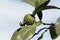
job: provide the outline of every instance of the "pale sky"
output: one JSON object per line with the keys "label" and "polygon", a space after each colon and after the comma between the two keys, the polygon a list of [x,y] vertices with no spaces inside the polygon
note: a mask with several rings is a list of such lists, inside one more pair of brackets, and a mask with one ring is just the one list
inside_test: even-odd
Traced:
{"label": "pale sky", "polygon": [[[30,5],[26,3],[20,2],[20,0],[0,0],[0,40],[10,40],[11,37],[15,30],[19,28],[19,22],[23,20],[24,15],[31,13],[29,14],[31,14],[34,9],[35,8]],[[60,18],[60,10],[55,9],[52,9],[43,11],[42,10],[43,14],[43,19],[42,20],[43,22],[52,23],[53,22],[54,24],[59,16]],[[60,7],[60,0],[51,0],[49,4],[47,5],[54,5],[58,7]],[[41,40],[51,40],[51,38],[48,30],[44,35],[43,39]],[[37,30],[38,30],[43,27],[50,27],[47,25],[42,25],[40,26],[39,26],[36,31],[37,33]],[[38,36],[39,35],[36,36],[31,40],[36,40],[36,39]],[[59,40],[60,38],[59,36],[56,40]],[[37,15],[36,18],[38,21]],[[39,33],[40,36],[41,33]]]}

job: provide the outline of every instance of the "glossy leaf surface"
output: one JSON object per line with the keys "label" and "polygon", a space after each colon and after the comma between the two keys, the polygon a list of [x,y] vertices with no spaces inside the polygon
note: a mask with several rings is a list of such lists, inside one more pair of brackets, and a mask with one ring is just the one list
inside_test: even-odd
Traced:
{"label": "glossy leaf surface", "polygon": [[39,22],[37,22],[33,25],[21,26],[21,30],[17,31],[17,29],[12,36],[11,40],[27,40],[35,33],[36,27],[37,27],[42,24]]}
{"label": "glossy leaf surface", "polygon": [[22,1],[27,3],[35,7],[39,7],[38,6],[43,4],[45,2],[49,0],[22,0]]}

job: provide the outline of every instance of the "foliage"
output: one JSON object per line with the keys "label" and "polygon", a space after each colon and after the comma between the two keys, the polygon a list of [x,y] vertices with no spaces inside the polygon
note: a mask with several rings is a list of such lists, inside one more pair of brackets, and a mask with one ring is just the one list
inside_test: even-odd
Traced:
{"label": "foliage", "polygon": [[29,14],[28,14],[26,15],[25,15],[24,19],[24,23],[28,24],[26,25],[30,25],[34,24],[35,20],[36,19]]}
{"label": "foliage", "polygon": [[23,26],[19,27],[22,28],[20,30],[18,29],[15,31],[11,39],[12,40],[27,40],[35,33],[36,27],[37,27],[42,24],[39,22],[35,22],[34,25]]}
{"label": "foliage", "polygon": [[[43,38],[43,33],[44,35],[45,31],[46,33],[49,28],[50,34],[52,39],[56,39],[60,34],[60,16],[57,20],[56,23],[50,23],[52,24],[48,23],[45,23],[41,21],[42,19],[42,12],[43,10],[52,9],[60,9],[60,8],[59,8],[55,6],[47,6],[47,4],[51,1],[49,0],[22,0],[22,2],[25,2],[33,6],[34,8],[35,6],[35,10],[31,13],[33,14],[29,14],[25,15],[24,19],[22,20],[24,20],[22,25],[22,23],[21,22],[20,27],[20,28],[15,31],[11,39],[12,40],[29,40],[35,36],[35,35],[39,34],[40,31],[46,29],[41,35],[38,39],[39,40],[42,38]],[[36,33],[35,32],[36,28],[42,24],[45,25],[52,25],[48,28],[45,27],[41,29]],[[38,16],[40,21],[36,22],[35,19],[35,14],[37,14],[37,16]]]}

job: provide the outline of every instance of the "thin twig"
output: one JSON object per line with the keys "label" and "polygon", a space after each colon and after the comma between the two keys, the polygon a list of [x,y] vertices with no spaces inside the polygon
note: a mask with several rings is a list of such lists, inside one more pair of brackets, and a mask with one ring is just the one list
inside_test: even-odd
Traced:
{"label": "thin twig", "polygon": [[38,33],[44,29],[49,29],[51,27],[47,28],[46,27],[39,30],[39,31],[32,36],[29,40],[35,36],[35,35],[40,34]]}
{"label": "thin twig", "polygon": [[45,30],[38,39],[39,40],[41,40],[43,36],[44,33],[48,31],[46,30]]}

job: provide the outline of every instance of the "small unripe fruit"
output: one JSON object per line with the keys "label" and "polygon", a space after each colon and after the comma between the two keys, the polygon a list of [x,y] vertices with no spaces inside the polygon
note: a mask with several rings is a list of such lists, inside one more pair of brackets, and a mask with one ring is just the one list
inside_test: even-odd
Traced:
{"label": "small unripe fruit", "polygon": [[24,19],[24,23],[28,25],[33,25],[35,21],[35,18],[30,15],[32,14],[29,14],[25,15]]}

